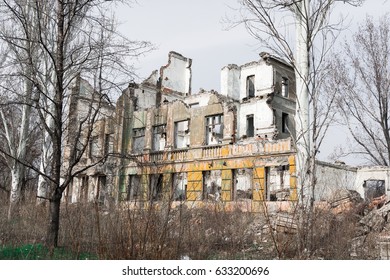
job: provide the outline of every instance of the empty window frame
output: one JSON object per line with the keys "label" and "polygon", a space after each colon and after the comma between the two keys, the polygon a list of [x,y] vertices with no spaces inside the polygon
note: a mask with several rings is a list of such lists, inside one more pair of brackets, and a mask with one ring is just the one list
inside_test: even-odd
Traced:
{"label": "empty window frame", "polygon": [[154,174],[150,176],[149,195],[149,200],[153,201],[160,200],[162,199],[163,181],[163,175],[161,174]]}
{"label": "empty window frame", "polygon": [[289,95],[289,82],[288,78],[284,77],[282,77],[282,96],[287,98]]}
{"label": "empty window frame", "polygon": [[142,153],[144,149],[145,145],[145,128],[136,128],[138,129],[133,129],[133,135],[132,152],[135,153]]}
{"label": "empty window frame", "polygon": [[187,173],[183,173],[185,172],[181,173],[174,173],[173,176],[172,193],[172,197],[174,201],[183,201],[186,199],[187,183]]}
{"label": "empty window frame", "polygon": [[106,186],[107,181],[107,177],[104,175],[99,175],[97,178],[97,186],[96,197],[96,201],[101,205],[103,205],[105,200],[105,196],[107,191]]}
{"label": "empty window frame", "polygon": [[223,114],[206,117],[206,134],[205,132],[206,138],[206,145],[219,144],[223,143],[222,142],[223,136],[223,115],[221,115]]}
{"label": "empty window frame", "polygon": [[246,136],[249,137],[253,137],[254,135],[254,116],[252,113],[251,115],[247,115],[246,118]]}
{"label": "empty window frame", "polygon": [[249,76],[248,75],[246,82],[246,95],[248,98],[256,96],[255,95],[255,76],[253,75]]}
{"label": "empty window frame", "polygon": [[81,183],[80,198],[80,202],[88,202],[89,200],[89,176],[85,175],[81,177]]}
{"label": "empty window frame", "polygon": [[134,200],[138,200],[140,199],[141,191],[141,176],[139,175],[129,175],[128,177],[127,196],[127,200],[130,201]]}
{"label": "empty window frame", "polygon": [[221,184],[222,186],[221,171],[219,170],[214,170],[212,171],[203,171],[203,198],[204,200],[208,200],[219,201],[221,197]]}
{"label": "empty window frame", "polygon": [[233,188],[234,200],[237,200],[252,199],[253,195],[252,194],[253,170],[252,169],[237,169],[233,170]]}
{"label": "empty window frame", "polygon": [[114,142],[113,135],[111,134],[105,134],[104,151],[104,155],[106,155],[113,152],[113,146]]}
{"label": "empty window frame", "polygon": [[153,141],[152,145],[153,151],[162,151],[165,149],[166,139],[166,125],[164,124],[164,125],[153,126]]}
{"label": "empty window frame", "polygon": [[288,133],[289,131],[289,115],[286,113],[282,113],[282,133]]}
{"label": "empty window frame", "polygon": [[89,154],[88,152],[89,158],[99,157],[99,150],[100,149],[99,144],[99,140],[98,136],[92,136],[89,141]]}
{"label": "empty window frame", "polygon": [[190,146],[190,137],[189,124],[189,120],[185,120],[183,121],[175,122],[175,127],[174,134],[175,132],[174,139],[174,147],[178,149],[182,148],[186,148]]}

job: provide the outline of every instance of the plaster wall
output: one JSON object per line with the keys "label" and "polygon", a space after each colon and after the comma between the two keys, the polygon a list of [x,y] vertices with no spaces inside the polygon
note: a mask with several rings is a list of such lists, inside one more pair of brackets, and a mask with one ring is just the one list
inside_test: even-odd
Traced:
{"label": "plaster wall", "polygon": [[161,68],[160,72],[161,78],[162,92],[179,92],[184,94],[182,95],[189,95],[191,92],[191,68],[192,60],[174,52],[169,52],[169,60],[167,65]]}
{"label": "plaster wall", "polygon": [[254,62],[245,65],[241,67],[240,92],[240,100],[246,98],[247,90],[247,77],[254,75],[255,77],[255,96],[265,95],[273,92],[273,67],[264,63],[258,62],[260,63]]}
{"label": "plaster wall", "polygon": [[358,191],[360,195],[364,198],[364,182],[367,180],[384,180],[385,182],[385,190],[387,195],[390,196],[390,167],[380,166],[374,166],[372,167],[364,167],[360,168],[357,170],[356,179],[354,183],[357,191]]}
{"label": "plaster wall", "polygon": [[332,164],[327,163],[323,162],[318,162],[316,171],[317,181],[315,192],[315,200],[331,200],[341,192],[345,190],[352,190],[357,191],[361,193],[359,189],[355,183],[357,176],[357,169],[349,166]]}
{"label": "plaster wall", "polygon": [[137,110],[141,109],[145,109],[153,107],[157,106],[156,105],[156,91],[157,90],[146,87],[144,88],[135,89],[135,94],[137,102],[136,103],[136,108]]}
{"label": "plaster wall", "polygon": [[240,138],[244,135],[246,135],[247,121],[247,115],[253,115],[254,120],[254,132],[255,134],[267,132],[266,130],[272,127],[271,131],[273,131],[273,111],[266,102],[265,99],[262,100],[252,99],[246,103],[242,103],[239,108],[238,113],[237,127],[238,129],[238,138]]}
{"label": "plaster wall", "polygon": [[230,65],[223,67],[221,71],[221,94],[232,98],[235,100],[240,100],[240,86],[241,68],[238,66],[234,64],[230,64]]}

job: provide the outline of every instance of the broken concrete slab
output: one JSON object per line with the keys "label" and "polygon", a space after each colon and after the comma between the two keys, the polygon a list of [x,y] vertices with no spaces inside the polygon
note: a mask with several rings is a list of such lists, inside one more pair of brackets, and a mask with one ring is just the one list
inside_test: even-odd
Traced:
{"label": "broken concrete slab", "polygon": [[290,233],[297,233],[298,229],[298,226],[295,215],[290,213],[284,212],[279,212],[276,216],[274,224],[274,228],[277,232]]}
{"label": "broken concrete slab", "polygon": [[380,253],[379,251],[380,256],[379,256],[381,260],[390,260],[390,233],[388,233],[384,235],[380,235],[378,243],[379,249]]}
{"label": "broken concrete slab", "polygon": [[374,209],[365,216],[359,221],[360,224],[364,226],[368,226],[371,231],[375,231],[378,232],[382,231],[385,225],[386,221],[384,217],[381,212],[380,212],[376,209]]}

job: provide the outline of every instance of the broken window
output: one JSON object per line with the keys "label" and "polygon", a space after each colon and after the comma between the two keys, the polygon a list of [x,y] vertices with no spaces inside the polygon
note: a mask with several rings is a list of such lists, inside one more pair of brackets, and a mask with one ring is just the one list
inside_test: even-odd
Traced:
{"label": "broken window", "polygon": [[89,200],[89,194],[88,190],[89,186],[89,176],[82,176],[81,179],[81,183],[80,200],[82,202],[88,202]]}
{"label": "broken window", "polygon": [[288,78],[284,77],[282,79],[282,96],[284,97],[288,97],[289,93],[289,82]]}
{"label": "broken window", "polygon": [[247,77],[246,85],[247,95],[246,95],[248,98],[256,96],[255,95],[255,76],[253,75]]}
{"label": "broken window", "polygon": [[94,136],[90,138],[89,143],[89,159],[100,156],[99,155],[99,140],[98,136]]}
{"label": "broken window", "polygon": [[189,120],[187,120],[183,121],[175,122],[175,132],[174,147],[177,148],[186,148],[190,146],[190,137],[189,124]]}
{"label": "broken window", "polygon": [[233,187],[234,199],[237,200],[248,199],[252,199],[252,190],[253,174],[253,170],[251,169],[236,169],[234,170],[233,171]]}
{"label": "broken window", "polygon": [[140,128],[136,129],[133,129],[133,139],[132,152],[135,153],[142,153],[145,145],[145,128]]}
{"label": "broken window", "polygon": [[96,201],[101,205],[105,204],[104,203],[106,191],[106,183],[107,179],[105,175],[99,175],[97,179],[97,186],[96,197]]}
{"label": "broken window", "polygon": [[385,181],[383,180],[366,180],[363,185],[365,198],[367,200],[371,200],[374,198],[379,197],[385,194]]}
{"label": "broken window", "polygon": [[174,173],[173,176],[173,183],[172,188],[173,200],[178,201],[182,201],[186,199],[187,179],[187,173]]}
{"label": "broken window", "polygon": [[206,120],[206,145],[216,144],[220,144],[222,143],[223,135],[223,116],[221,113],[220,115],[216,115],[207,117]]}
{"label": "broken window", "polygon": [[114,143],[113,139],[113,135],[111,134],[105,134],[104,152],[105,156],[106,155],[113,152],[113,141]]}
{"label": "broken window", "polygon": [[246,136],[249,137],[253,137],[254,135],[254,119],[253,114],[251,115],[247,115],[246,118]]}
{"label": "broken window", "polygon": [[139,175],[129,175],[128,179],[127,194],[127,200],[129,201],[133,200],[137,200],[140,198],[141,190],[141,176]]}
{"label": "broken window", "polygon": [[149,189],[149,200],[155,201],[156,200],[161,200],[162,196],[163,182],[163,175],[161,174],[152,174],[151,177]]}
{"label": "broken window", "polygon": [[204,171],[203,174],[203,199],[208,200],[219,201],[221,196],[221,184],[222,186],[221,171],[219,170],[214,170],[212,171]]}
{"label": "broken window", "polygon": [[270,171],[270,184],[271,182],[270,191],[270,200],[273,201],[285,201],[289,199],[290,195],[289,180],[290,180],[289,165],[281,165],[276,167],[272,167]]}
{"label": "broken window", "polygon": [[154,126],[153,129],[153,151],[162,151],[165,149],[166,139],[166,125],[164,124],[165,125]]}
{"label": "broken window", "polygon": [[289,127],[288,121],[289,117],[287,113],[282,113],[282,133],[288,133],[289,130],[288,125]]}

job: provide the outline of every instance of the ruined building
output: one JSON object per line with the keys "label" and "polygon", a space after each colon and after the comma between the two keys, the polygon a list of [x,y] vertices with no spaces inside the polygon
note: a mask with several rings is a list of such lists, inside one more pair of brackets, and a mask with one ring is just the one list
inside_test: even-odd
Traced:
{"label": "ruined building", "polygon": [[[168,63],[140,84],[130,83],[113,107],[101,99],[97,100],[86,81],[79,79],[73,90],[70,113],[70,131],[85,119],[86,111],[84,103],[104,105],[93,123],[93,128],[77,139],[71,138],[68,142],[69,147],[77,147],[77,142],[84,138],[89,139],[87,147],[82,153],[81,160],[77,167],[79,171],[92,164],[96,165],[83,171],[75,178],[66,195],[67,202],[98,201],[105,205],[125,202],[132,206],[143,205],[151,202],[170,201],[174,204],[184,203],[191,207],[218,201],[227,207],[239,207],[248,211],[256,211],[263,201],[285,201],[297,199],[295,171],[295,152],[291,142],[294,135],[294,117],[296,101],[294,70],[288,63],[267,53],[261,53],[259,60],[239,66],[232,64],[221,69],[221,92],[212,91],[191,92],[191,59],[170,51]],[[357,169],[344,166],[320,163],[319,172],[320,177],[317,189],[332,192],[325,187],[341,186],[332,179],[340,177],[349,188],[358,188],[352,183],[356,178],[360,178],[359,184],[364,184],[363,175],[357,175]],[[327,199],[323,193],[317,193],[317,199]]]}
{"label": "ruined building", "polygon": [[[170,51],[168,63],[140,84],[131,83],[116,102],[115,108],[104,103],[104,109],[94,123],[87,147],[78,166],[79,170],[97,161],[101,162],[79,174],[68,190],[66,197],[69,202],[96,200],[105,203],[127,201],[131,204],[162,200],[183,201],[194,205],[212,201],[241,204],[249,210],[257,207],[261,200],[288,200],[297,198],[294,174],[294,151],[291,144],[291,134],[294,130],[295,94],[294,71],[286,62],[266,53],[261,53],[259,60],[241,66],[229,65],[221,69],[221,92],[201,90],[194,94],[191,88],[191,59]],[[82,103],[88,101],[94,103],[93,91],[88,89],[87,82],[80,79],[74,88],[69,119],[74,121],[68,128],[76,127],[84,112]],[[71,138],[69,146],[76,145]]]}

